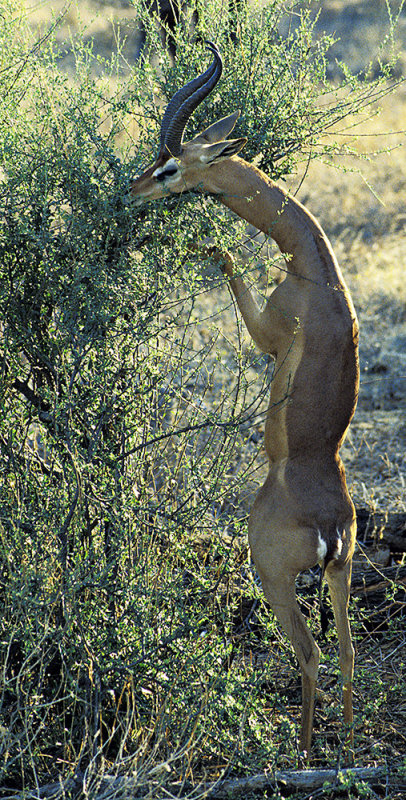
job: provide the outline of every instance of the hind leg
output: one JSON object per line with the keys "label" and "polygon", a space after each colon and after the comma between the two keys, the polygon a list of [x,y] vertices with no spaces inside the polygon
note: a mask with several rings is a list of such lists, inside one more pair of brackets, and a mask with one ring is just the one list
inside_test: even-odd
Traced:
{"label": "hind leg", "polygon": [[339,657],[343,688],[344,722],[348,729],[349,741],[351,748],[353,747],[353,714],[352,691],[354,664],[354,649],[352,643],[348,612],[351,577],[351,559],[343,567],[339,567],[334,561],[328,565],[325,574],[329,589],[334,613],[339,645]]}
{"label": "hind leg", "polygon": [[314,706],[320,651],[309,629],[297,603],[295,589],[295,577],[301,571],[317,563],[318,536],[314,530],[294,524],[292,519],[286,524],[284,507],[280,512],[280,496],[268,479],[264,486],[259,492],[251,512],[248,529],[251,552],[262,583],[264,593],[274,613],[293,646],[301,670],[302,688],[302,706],[300,736],[300,749],[306,751],[309,758],[313,725]]}
{"label": "hind leg", "polygon": [[320,651],[308,627],[296,601],[294,575],[276,574],[270,575],[270,570],[266,569],[266,575],[261,576],[262,580],[263,591],[271,606],[274,613],[293,646],[301,670],[302,684],[302,705],[300,739],[300,749],[306,751],[308,758],[310,753],[313,724],[314,706]]}

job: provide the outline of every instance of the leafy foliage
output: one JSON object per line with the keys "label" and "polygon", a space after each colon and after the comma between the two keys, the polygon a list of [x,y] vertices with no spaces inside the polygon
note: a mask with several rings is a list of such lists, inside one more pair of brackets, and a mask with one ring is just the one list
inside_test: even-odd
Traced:
{"label": "leafy foliage", "polygon": [[[253,571],[245,565],[245,504],[241,502],[248,479],[253,482],[257,445],[251,432],[270,379],[267,362],[242,346],[240,334],[231,343],[222,335],[220,278],[209,263],[200,268],[191,246],[209,234],[224,246],[242,236],[242,228],[212,202],[196,196],[160,202],[136,213],[127,197],[130,178],[151,156],[157,137],[162,98],[196,74],[205,58],[203,45],[191,42],[180,28],[176,65],[160,49],[156,28],[140,6],[149,34],[146,48],[159,49],[155,68],[146,57],[137,60],[129,77],[121,71],[121,49],[105,62],[93,55],[91,43],[79,38],[72,46],[76,64],[74,80],[61,72],[54,30],[32,44],[16,2],[3,3],[0,84],[0,307],[1,311],[0,528],[3,681],[0,710],[3,741],[0,782],[16,789],[79,773],[92,785],[105,766],[138,770],[141,786],[157,775],[162,783],[175,774],[192,783],[206,770],[215,777],[232,762],[253,765],[280,759],[294,762],[292,723],[267,681],[267,667],[251,668],[243,634],[253,609],[258,608],[251,641],[264,649],[274,625],[261,608]],[[335,149],[321,140],[326,129],[350,113],[361,112],[386,85],[382,79],[367,84],[349,75],[337,95],[324,80],[328,38],[313,42],[310,14],[292,2],[290,17],[276,0],[260,11],[241,10],[236,44],[231,43],[229,22],[215,0],[201,8],[199,34],[213,37],[212,18],[219,19],[215,37],[227,60],[220,91],[193,116],[196,128],[240,107],[239,133],[249,137],[245,156],[278,178],[293,170],[298,158]],[[198,333],[204,296],[210,289],[218,307],[205,321],[205,334]],[[135,142],[126,132],[134,117],[140,133]]]}

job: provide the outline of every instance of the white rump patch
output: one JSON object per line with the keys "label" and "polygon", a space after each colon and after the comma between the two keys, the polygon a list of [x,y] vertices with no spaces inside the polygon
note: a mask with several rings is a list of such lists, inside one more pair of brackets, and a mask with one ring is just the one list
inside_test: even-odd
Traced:
{"label": "white rump patch", "polygon": [[327,553],[327,545],[326,543],[322,538],[319,530],[318,533],[317,557],[319,563],[323,562],[324,559]]}
{"label": "white rump patch", "polygon": [[[322,536],[319,530],[317,530],[318,535],[317,556],[318,562],[322,564],[327,554],[327,545]],[[341,554],[343,544],[341,534],[338,528],[336,529],[337,537],[334,551],[329,558],[338,559]]]}
{"label": "white rump patch", "polygon": [[342,539],[340,531],[339,531],[337,527],[337,543],[333,558],[336,559],[341,555],[343,542],[342,544]]}

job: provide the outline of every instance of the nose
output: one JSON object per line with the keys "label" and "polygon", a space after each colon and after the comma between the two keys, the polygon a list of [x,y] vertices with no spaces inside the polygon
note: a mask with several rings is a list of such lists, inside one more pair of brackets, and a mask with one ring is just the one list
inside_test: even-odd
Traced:
{"label": "nose", "polygon": [[129,181],[128,187],[125,198],[128,203],[133,207],[140,207],[144,202],[144,198],[140,195],[134,195],[133,190],[137,180],[136,178]]}

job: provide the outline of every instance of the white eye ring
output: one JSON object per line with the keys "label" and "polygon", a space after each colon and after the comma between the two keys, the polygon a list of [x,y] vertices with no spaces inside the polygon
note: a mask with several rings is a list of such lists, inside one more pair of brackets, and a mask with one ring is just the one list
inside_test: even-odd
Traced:
{"label": "white eye ring", "polygon": [[175,159],[172,158],[167,161],[165,165],[156,169],[152,175],[154,179],[160,182],[163,182],[174,177],[179,171],[179,166]]}
{"label": "white eye ring", "polygon": [[155,175],[155,180],[160,181],[158,182],[163,182],[173,177],[178,173],[178,168],[176,167],[172,167],[171,165],[171,167],[163,169],[159,174]]}

